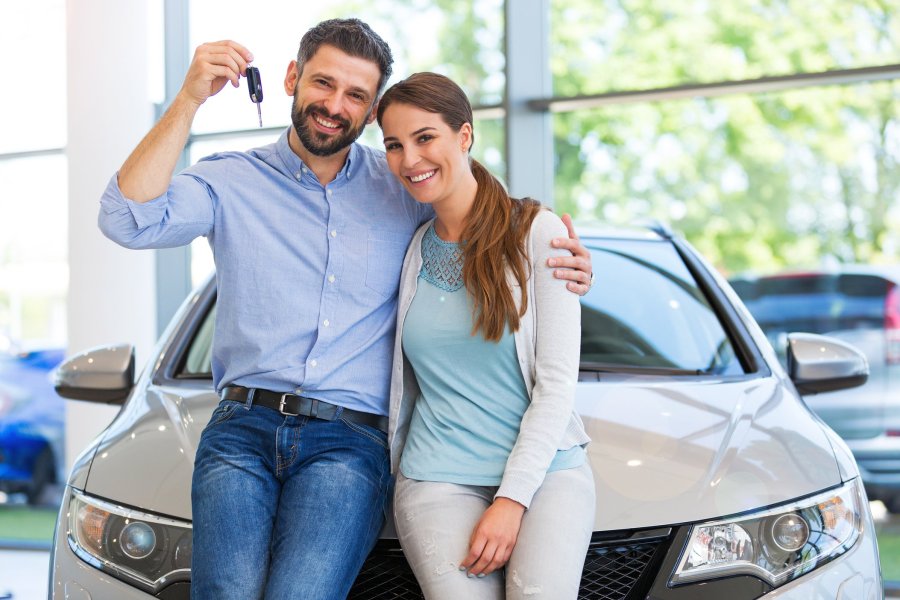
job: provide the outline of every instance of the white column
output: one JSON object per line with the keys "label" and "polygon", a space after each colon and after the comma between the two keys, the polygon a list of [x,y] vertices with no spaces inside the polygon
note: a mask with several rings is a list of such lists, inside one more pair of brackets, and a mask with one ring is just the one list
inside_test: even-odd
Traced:
{"label": "white column", "polygon": [[[147,360],[156,335],[155,260],[153,251],[133,251],[120,248],[103,236],[97,226],[99,198],[109,179],[152,124],[153,114],[148,80],[149,12],[157,3],[152,0],[67,0],[67,139],[69,211],[69,240],[68,349],[70,354],[96,345],[129,341],[137,346],[138,372]],[[83,448],[110,422],[118,408],[71,400],[66,402],[66,461],[69,466]]]}

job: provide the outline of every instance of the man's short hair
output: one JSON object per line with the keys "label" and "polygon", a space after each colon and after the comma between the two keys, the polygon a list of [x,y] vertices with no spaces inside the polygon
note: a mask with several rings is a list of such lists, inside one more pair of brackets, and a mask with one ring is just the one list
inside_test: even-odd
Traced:
{"label": "man's short hair", "polygon": [[333,19],[323,21],[307,31],[301,40],[297,56],[298,70],[302,73],[304,64],[313,57],[322,45],[331,45],[351,56],[362,58],[377,64],[381,73],[377,90],[379,96],[392,72],[393,57],[389,45],[364,22],[355,18]]}

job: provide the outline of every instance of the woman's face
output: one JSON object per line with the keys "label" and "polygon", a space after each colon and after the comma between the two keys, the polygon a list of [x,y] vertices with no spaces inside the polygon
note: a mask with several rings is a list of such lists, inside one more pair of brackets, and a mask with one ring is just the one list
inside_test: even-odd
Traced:
{"label": "woman's face", "polygon": [[466,122],[458,132],[454,132],[443,120],[439,114],[427,112],[408,104],[396,103],[390,105],[384,112],[381,123],[389,168],[417,201],[431,204],[454,198],[454,193],[462,189],[461,183],[467,178],[473,178],[468,161],[468,149],[471,144],[471,125]]}

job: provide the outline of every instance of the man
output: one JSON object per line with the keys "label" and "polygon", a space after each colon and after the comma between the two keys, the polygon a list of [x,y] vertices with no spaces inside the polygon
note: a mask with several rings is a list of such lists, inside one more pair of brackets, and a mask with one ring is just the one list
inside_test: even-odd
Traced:
{"label": "man", "polygon": [[[430,209],[413,201],[388,172],[383,153],[354,143],[374,117],[377,99],[391,73],[392,56],[386,43],[364,23],[352,19],[324,21],[306,33],[284,79],[284,91],[293,96],[292,125],[276,143],[249,151],[216,154],[172,177],[198,107],[230,82],[236,87],[253,57],[247,49],[231,40],[199,46],[174,103],[113,177],[101,201],[100,227],[109,238],[132,249],[180,246],[201,235],[208,238],[215,256],[218,296],[212,365],[214,382],[223,399],[203,433],[196,455],[192,495],[193,528],[192,597],[205,599],[290,598],[344,598],[381,528],[390,482],[385,429],[398,281],[404,252],[415,229],[432,215]],[[578,292],[587,290],[589,262],[577,239],[557,241],[580,254],[560,264],[560,274]]]}

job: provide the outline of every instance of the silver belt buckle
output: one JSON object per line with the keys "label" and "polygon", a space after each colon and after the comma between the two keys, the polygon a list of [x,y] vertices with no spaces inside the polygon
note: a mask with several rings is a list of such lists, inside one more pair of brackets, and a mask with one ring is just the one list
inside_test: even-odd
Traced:
{"label": "silver belt buckle", "polygon": [[284,408],[286,403],[286,397],[295,395],[290,393],[285,393],[281,395],[278,409],[280,413],[286,416],[299,416],[301,413],[286,412]]}

